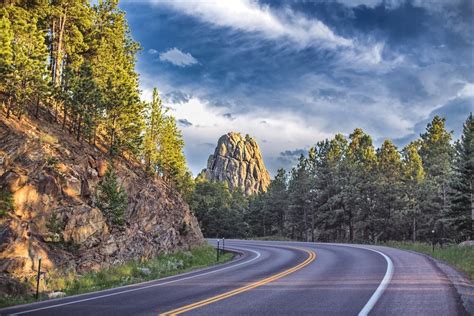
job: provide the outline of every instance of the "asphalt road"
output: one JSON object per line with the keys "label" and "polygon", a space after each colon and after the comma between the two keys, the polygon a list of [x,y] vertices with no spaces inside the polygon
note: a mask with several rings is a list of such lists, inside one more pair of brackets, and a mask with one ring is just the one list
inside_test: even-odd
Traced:
{"label": "asphalt road", "polygon": [[213,315],[404,315],[467,315],[454,288],[444,274],[425,257],[409,252],[390,248],[332,244],[226,240],[226,248],[240,252],[239,257],[232,262],[160,280],[98,292],[42,302],[0,310],[0,314],[65,315],[156,315],[160,314]]}

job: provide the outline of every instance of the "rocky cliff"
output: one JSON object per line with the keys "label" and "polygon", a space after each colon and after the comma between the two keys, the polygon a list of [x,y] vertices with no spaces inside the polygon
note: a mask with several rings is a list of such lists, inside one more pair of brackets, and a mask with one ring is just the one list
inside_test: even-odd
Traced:
{"label": "rocky cliff", "polygon": [[263,159],[258,144],[254,139],[247,135],[243,138],[240,133],[231,132],[220,137],[216,148],[214,154],[209,156],[206,172],[206,178],[212,181],[226,181],[231,189],[240,188],[247,195],[265,191],[270,183],[270,176],[264,164]]}
{"label": "rocky cliff", "polygon": [[[8,281],[29,279],[35,274],[38,256],[42,257],[44,271],[71,269],[80,272],[95,269],[130,260],[146,259],[163,252],[185,249],[204,242],[202,235],[195,218],[190,212],[188,206],[177,193],[160,179],[146,177],[140,167],[122,159],[111,161],[97,148],[76,141],[66,133],[61,132],[59,125],[43,121],[7,119],[0,113],[0,205],[0,276],[3,285]],[[107,169],[113,167],[128,196],[128,208],[125,215],[126,223],[123,228],[116,228],[110,225],[102,213],[95,205],[94,191]],[[9,290],[1,286],[0,292]],[[13,207],[6,207],[10,203]]]}

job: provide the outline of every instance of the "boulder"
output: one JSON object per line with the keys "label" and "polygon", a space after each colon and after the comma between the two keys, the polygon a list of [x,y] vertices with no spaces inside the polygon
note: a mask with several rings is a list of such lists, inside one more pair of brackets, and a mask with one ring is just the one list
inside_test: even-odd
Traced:
{"label": "boulder", "polygon": [[470,240],[462,242],[457,246],[462,247],[474,247],[474,240]]}
{"label": "boulder", "polygon": [[92,208],[86,205],[76,208],[73,213],[71,213],[67,221],[63,234],[63,238],[65,242],[71,241],[76,244],[82,244],[95,235],[104,236],[108,234],[108,227],[101,211],[97,208]]}
{"label": "boulder", "polygon": [[152,275],[151,274],[151,270],[147,268],[140,268],[138,269],[140,273],[146,276]]}
{"label": "boulder", "polygon": [[66,293],[60,291],[56,291],[54,292],[48,293],[48,298],[51,299],[65,297],[66,295]]}
{"label": "boulder", "polygon": [[231,132],[219,138],[214,154],[209,157],[205,174],[207,179],[213,181],[222,181],[227,183],[230,189],[240,188],[246,195],[250,195],[260,192],[265,192],[270,182],[270,176],[264,164],[262,155],[258,145],[254,139],[247,135],[243,138],[240,133]]}
{"label": "boulder", "polygon": [[5,172],[0,180],[0,186],[6,188],[12,193],[14,193],[20,189],[25,185],[28,180],[28,177],[24,175],[18,173],[12,170]]}
{"label": "boulder", "polygon": [[80,180],[73,176],[68,176],[66,179],[66,184],[64,188],[63,187],[63,192],[67,195],[71,197],[77,197],[81,196],[82,185]]}
{"label": "boulder", "polygon": [[56,178],[48,174],[42,174],[39,179],[38,186],[38,192],[42,194],[48,195],[53,197],[57,197],[60,192],[60,188],[57,181],[56,182]]}
{"label": "boulder", "polygon": [[106,160],[100,159],[97,163],[97,169],[98,175],[99,177],[103,177],[105,174],[107,170],[108,165]]}

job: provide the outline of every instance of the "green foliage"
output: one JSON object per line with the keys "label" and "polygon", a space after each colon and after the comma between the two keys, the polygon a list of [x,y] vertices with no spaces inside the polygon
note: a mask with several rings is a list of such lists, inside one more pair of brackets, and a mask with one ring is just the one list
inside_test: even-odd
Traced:
{"label": "green foliage", "polygon": [[[347,139],[339,133],[332,139],[318,142],[309,152],[307,156],[301,156],[287,179],[286,171],[280,170],[270,185],[267,192],[248,198],[248,204],[238,225],[246,228],[246,236],[287,238],[306,241],[377,242],[391,240],[431,240],[433,229],[437,239],[459,241],[469,238],[472,232],[470,215],[472,210],[473,123],[471,114],[466,121],[462,138],[455,146],[455,155],[452,155],[451,134],[444,129],[444,119],[435,117],[419,140],[410,143],[400,153],[391,140],[385,140],[379,149],[375,150],[371,137],[358,128]],[[204,203],[191,206],[197,208],[201,217],[211,206]],[[219,227],[223,225],[223,219],[210,223],[204,222],[203,227]],[[206,202],[220,194],[207,193]],[[195,184],[206,183],[200,175]],[[229,200],[223,194],[219,201]],[[218,204],[218,209],[225,208]]]}
{"label": "green foliage", "polygon": [[46,224],[46,226],[50,233],[57,234],[60,236],[64,229],[64,224],[59,217],[57,212],[52,212],[52,213],[48,220]]}
{"label": "green foliage", "polygon": [[449,184],[450,188],[450,198],[451,204],[445,215],[451,231],[450,234],[456,236],[456,240],[474,239],[473,220],[471,216],[474,209],[474,120],[471,113],[464,124],[461,139],[455,145],[455,157],[454,162],[453,175]]}
{"label": "green foliage", "polygon": [[14,2],[0,8],[0,102],[6,106],[7,117],[13,114],[19,117],[34,105],[36,118],[40,113],[40,109],[44,108],[67,130],[79,141],[86,140],[93,144],[99,143],[112,155],[120,155],[130,160],[142,159],[147,172],[159,175],[172,185],[188,200],[193,189],[193,180],[187,168],[183,152],[184,144],[183,138],[174,118],[167,113],[155,88],[152,103],[141,102],[137,74],[135,70],[136,56],[141,47],[133,40],[124,12],[118,7],[118,1],[112,0],[93,2],[82,0],[59,0],[50,2],[40,1],[26,1]]}
{"label": "green foliage", "polygon": [[10,191],[9,191],[5,189],[1,189],[0,192],[0,217],[6,216],[8,213],[13,211],[15,207],[13,197]]}
{"label": "green foliage", "polygon": [[192,177],[190,173],[187,169],[185,157],[183,152],[184,142],[182,135],[176,124],[175,118],[169,115],[163,106],[156,87],[153,91],[153,97],[151,102],[147,103],[145,107],[146,111],[145,130],[142,154],[142,158],[144,162],[146,171],[152,174],[157,174],[163,177],[169,183],[173,184],[188,202],[194,185]]}
{"label": "green foliage", "polygon": [[27,10],[16,6],[7,6],[0,9],[0,23],[3,26],[0,53],[3,57],[0,66],[0,92],[6,102],[7,109],[7,118],[12,113],[16,114],[19,118],[25,111],[25,105],[32,102],[47,83],[45,80],[46,76],[46,72],[47,48],[45,44],[45,35],[37,26],[37,17],[34,11]]}
{"label": "green foliage", "polygon": [[203,233],[206,237],[221,237],[230,238],[228,237],[240,238],[245,236],[246,226],[244,223],[244,213],[247,207],[247,201],[239,190],[231,193],[226,185],[220,182],[200,182],[196,184],[194,192],[191,196],[189,206],[197,218]]}
{"label": "green foliage", "polygon": [[125,223],[125,215],[128,204],[128,198],[124,188],[119,183],[116,175],[113,169],[109,167],[104,177],[99,184],[97,190],[97,205],[112,225],[122,227]]}

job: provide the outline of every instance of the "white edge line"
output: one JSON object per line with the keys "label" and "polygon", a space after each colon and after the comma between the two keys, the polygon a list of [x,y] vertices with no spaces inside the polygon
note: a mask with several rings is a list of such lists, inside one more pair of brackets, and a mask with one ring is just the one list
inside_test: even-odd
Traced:
{"label": "white edge line", "polygon": [[358,314],[358,316],[367,316],[373,308],[382,295],[389,284],[392,278],[394,269],[393,263],[389,256],[380,251],[373,249],[361,246],[356,246],[344,244],[337,244],[327,243],[330,245],[334,245],[346,247],[362,249],[371,251],[377,253],[383,257],[387,263],[387,266],[385,274],[382,280],[377,288],[365,305],[362,309]]}
{"label": "white edge line", "polygon": [[388,286],[392,278],[393,274],[393,263],[389,256],[377,250],[372,249],[363,247],[360,247],[377,253],[384,257],[387,263],[387,268],[384,277],[378,287],[373,294],[369,300],[359,313],[358,316],[364,316],[368,315],[382,295],[385,290]]}
{"label": "white edge line", "polygon": [[[226,248],[235,249],[249,251],[255,253],[256,257],[246,261],[240,263],[216,270],[214,270],[199,274],[166,282],[135,288],[123,291],[115,292],[108,294],[101,295],[79,300],[77,300],[59,304],[51,305],[34,309],[18,312],[11,314],[12,315],[19,315],[52,308],[84,302],[103,298],[137,291],[146,289],[165,285],[195,278],[202,276],[207,275],[229,269],[234,268],[241,265],[247,264],[260,258],[261,254],[260,252],[252,250],[245,248],[236,247],[232,246]],[[94,294],[92,292],[87,294]],[[153,281],[158,281],[157,279]],[[176,275],[175,277],[180,275]]]}

